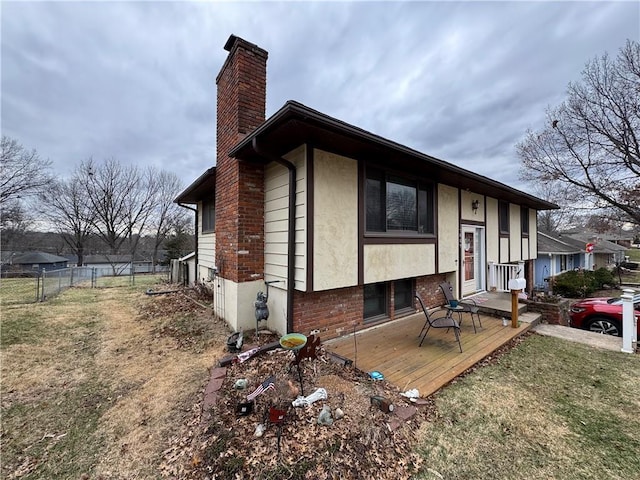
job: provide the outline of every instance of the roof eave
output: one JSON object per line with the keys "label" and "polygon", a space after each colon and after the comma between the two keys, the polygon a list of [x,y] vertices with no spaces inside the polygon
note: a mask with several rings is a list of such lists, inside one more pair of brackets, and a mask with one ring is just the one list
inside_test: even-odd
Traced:
{"label": "roof eave", "polygon": [[368,142],[411,158],[426,162],[446,171],[457,177],[462,177],[472,184],[484,185],[490,189],[496,189],[517,197],[522,204],[538,210],[548,210],[559,209],[559,206],[496,181],[397,143],[312,109],[295,101],[288,101],[279,110],[256,129],[241,140],[230,152],[229,156],[241,158],[249,151],[253,151],[252,142],[254,138],[258,138],[276,130],[292,119],[307,124],[314,123],[327,130],[336,131],[345,136]]}

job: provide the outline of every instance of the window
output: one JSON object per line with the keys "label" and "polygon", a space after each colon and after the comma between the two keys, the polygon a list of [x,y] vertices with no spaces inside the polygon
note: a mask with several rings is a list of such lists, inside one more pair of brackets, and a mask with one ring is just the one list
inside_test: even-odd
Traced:
{"label": "window", "polygon": [[387,303],[387,288],[384,283],[368,284],[364,286],[364,313],[363,315],[365,320],[386,315],[388,314]]}
{"label": "window", "polygon": [[203,201],[202,216],[202,233],[215,231],[215,198],[210,198],[210,199]]}
{"label": "window", "polygon": [[509,234],[509,202],[499,201],[499,229],[501,234]]}
{"label": "window", "polygon": [[567,269],[567,257],[566,255],[562,255],[561,257],[560,255],[560,272],[565,272]]}
{"label": "window", "polygon": [[434,189],[432,184],[397,176],[389,175],[377,170],[373,169],[367,171],[365,186],[365,224],[367,232],[399,232],[425,234],[431,235],[435,233],[434,208]]}
{"label": "window", "polygon": [[398,280],[394,282],[394,309],[397,313],[397,311],[413,307],[414,288],[413,284],[413,280],[409,279],[404,280]]}
{"label": "window", "polygon": [[525,207],[521,207],[521,232],[523,236],[528,236],[529,234],[529,209]]}

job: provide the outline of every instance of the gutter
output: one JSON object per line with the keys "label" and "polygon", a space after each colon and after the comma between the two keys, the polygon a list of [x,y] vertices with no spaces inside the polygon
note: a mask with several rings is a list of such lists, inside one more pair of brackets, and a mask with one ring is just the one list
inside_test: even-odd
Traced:
{"label": "gutter", "polygon": [[194,208],[179,202],[178,201],[178,206],[179,206],[192,211],[195,212],[195,217],[194,240],[194,249],[195,257],[194,255],[195,267],[195,273],[196,277],[193,281],[197,281],[198,271],[199,273],[198,262],[198,212],[197,208]]}
{"label": "gutter", "polygon": [[287,304],[286,333],[293,333],[293,308],[294,286],[295,264],[295,208],[296,186],[296,168],[291,162],[264,150],[257,142],[257,136],[252,137],[252,146],[255,152],[263,157],[286,167],[289,172],[288,232],[287,275]]}

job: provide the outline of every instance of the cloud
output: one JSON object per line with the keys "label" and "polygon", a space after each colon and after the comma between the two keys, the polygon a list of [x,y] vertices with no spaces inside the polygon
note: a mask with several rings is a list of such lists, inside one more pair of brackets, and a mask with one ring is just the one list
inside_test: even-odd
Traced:
{"label": "cloud", "polygon": [[628,37],[638,39],[638,3],[526,2],[323,2],[247,3],[189,2],[5,2],[2,6],[2,131],[53,161],[58,174],[67,176],[82,159],[115,157],[126,163],[156,166],[179,174],[187,185],[215,162],[215,78],[227,54],[222,48],[231,32],[268,50],[267,115],[272,114],[290,98],[372,132],[518,188],[527,188],[517,180],[519,165],[514,146],[529,128],[540,128],[546,107],[562,102],[568,82],[580,80],[580,72],[588,60],[607,51],[614,55]]}

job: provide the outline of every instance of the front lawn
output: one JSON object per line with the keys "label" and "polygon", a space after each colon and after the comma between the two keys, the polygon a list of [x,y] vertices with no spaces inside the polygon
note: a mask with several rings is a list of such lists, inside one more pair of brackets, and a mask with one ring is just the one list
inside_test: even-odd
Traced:
{"label": "front lawn", "polygon": [[531,335],[528,339],[499,360],[496,364],[480,369],[441,391],[436,397],[437,415],[433,421],[424,423],[420,447],[429,470],[420,479],[519,479],[542,478],[581,479],[621,479],[638,478],[640,471],[640,356],[601,350],[549,337]]}

